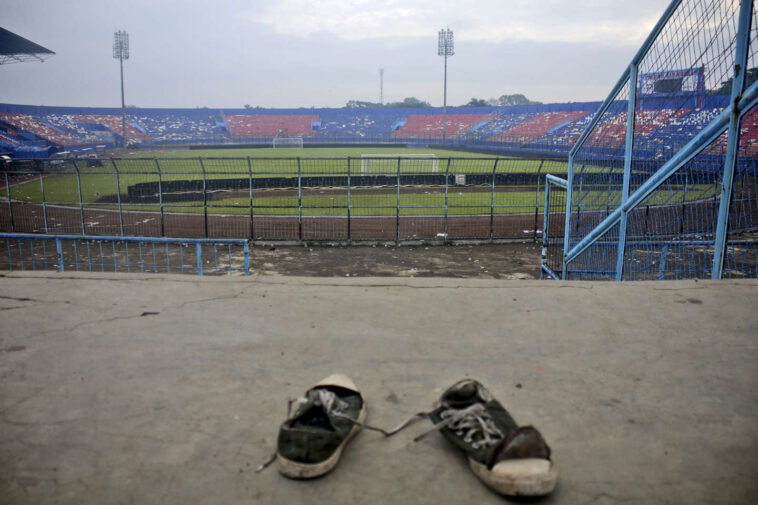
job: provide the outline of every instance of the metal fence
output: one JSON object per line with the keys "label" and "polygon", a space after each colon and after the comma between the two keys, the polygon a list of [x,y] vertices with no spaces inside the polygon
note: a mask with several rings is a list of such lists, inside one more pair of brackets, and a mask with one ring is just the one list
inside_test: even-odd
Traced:
{"label": "metal fence", "polygon": [[562,251],[565,217],[565,208],[567,184],[566,180],[547,174],[545,185],[545,198],[543,215],[542,238],[541,278],[548,276],[554,279],[558,279],[562,268]]}
{"label": "metal fence", "polygon": [[566,174],[567,162],[553,159],[469,158],[423,158],[410,156],[373,159],[358,157],[336,158],[222,158],[27,160],[17,161],[0,175],[4,197],[0,204],[0,231],[30,233],[204,238],[242,238],[258,241],[298,241],[315,242],[537,239],[544,199],[543,179],[546,172]]}
{"label": "metal fence", "polygon": [[150,237],[91,236],[0,233],[0,242],[5,248],[5,254],[0,255],[0,270],[35,271],[39,270],[101,272],[162,273],[179,273],[203,275],[250,275],[249,244],[247,240],[197,239],[174,239]]}
{"label": "metal fence", "polygon": [[[547,247],[562,251],[561,278],[631,280],[697,278],[758,277],[758,82],[755,77],[758,60],[758,17],[753,0],[673,0],[569,155],[563,246],[549,242]],[[644,82],[684,76],[693,84],[676,92],[662,92]],[[704,94],[730,93],[730,107],[713,111],[699,108]],[[556,262],[546,264],[555,269]]]}

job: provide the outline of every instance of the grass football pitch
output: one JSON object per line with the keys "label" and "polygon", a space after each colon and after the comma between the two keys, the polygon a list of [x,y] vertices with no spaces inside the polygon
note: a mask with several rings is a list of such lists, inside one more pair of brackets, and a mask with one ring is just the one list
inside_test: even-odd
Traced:
{"label": "grass football pitch", "polygon": [[[170,149],[129,151],[113,161],[102,159],[102,166],[91,166],[83,160],[77,160],[78,176],[70,162],[52,168],[44,178],[36,177],[10,186],[10,198],[18,202],[78,205],[80,193],[83,204],[103,209],[118,209],[116,195],[120,193],[124,210],[159,211],[157,202],[128,202],[128,186],[147,182],[258,177],[334,176],[361,175],[363,154],[402,156],[417,154],[436,154],[437,162],[421,158],[401,160],[400,174],[450,173],[455,174],[492,173],[497,158],[497,173],[517,172],[521,173],[564,174],[567,170],[566,162],[551,160],[525,160],[483,154],[419,148],[357,148]],[[304,188],[299,195],[297,189],[254,189],[253,206],[258,215],[297,215],[305,207],[309,215],[344,215],[349,204],[353,215],[377,216],[394,215],[400,205],[400,215],[439,215],[447,205],[449,215],[489,214],[491,206],[496,214],[523,213],[542,209],[544,192],[534,187],[514,186],[493,188],[489,185],[459,187],[451,185],[446,192],[444,186],[401,186],[399,193],[396,186],[353,188],[349,202],[346,188]],[[208,196],[207,212],[218,214],[246,214],[250,212],[250,196],[248,191],[218,191]],[[660,193],[653,205],[709,197],[709,187],[695,187]],[[205,207],[202,195],[195,192],[196,197],[181,202],[165,201],[164,212],[187,213],[203,213]],[[362,168],[373,175],[396,175],[398,170],[398,159],[375,159]],[[592,196],[593,203],[601,205],[617,198],[613,191],[597,191]]]}

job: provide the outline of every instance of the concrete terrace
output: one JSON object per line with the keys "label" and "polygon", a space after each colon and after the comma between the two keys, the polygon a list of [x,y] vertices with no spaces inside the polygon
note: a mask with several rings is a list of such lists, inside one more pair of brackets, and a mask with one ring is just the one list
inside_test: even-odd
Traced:
{"label": "concrete terrace", "polygon": [[404,503],[507,503],[480,484],[462,459],[436,433],[413,445],[411,439],[429,426],[422,422],[389,440],[366,430],[351,443],[334,472],[310,483],[286,480],[272,467],[257,475],[253,470],[272,452],[287,403],[329,372],[344,372],[354,379],[367,398],[370,423],[390,428],[413,412],[427,409],[443,389],[464,375],[481,379],[521,423],[539,426],[552,448],[560,476],[559,489],[542,503],[591,504],[713,503],[752,504],[758,491],[758,281],[624,283],[577,283],[450,279],[239,277],[229,278],[14,272],[0,278],[0,504],[55,504]]}

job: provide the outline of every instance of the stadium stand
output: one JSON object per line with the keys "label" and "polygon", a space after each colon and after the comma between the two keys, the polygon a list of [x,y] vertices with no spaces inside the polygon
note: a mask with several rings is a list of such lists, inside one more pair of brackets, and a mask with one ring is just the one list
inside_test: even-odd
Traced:
{"label": "stadium stand", "polygon": [[549,130],[546,134],[527,143],[524,147],[524,149],[534,152],[552,153],[567,154],[568,152],[581,135],[584,130],[590,123],[594,117],[594,113],[588,113],[578,119],[561,124]]}
{"label": "stadium stand", "polygon": [[[76,145],[81,143],[78,140],[55,129],[27,115],[18,113],[0,113],[0,120],[18,129],[23,139],[23,133],[28,132],[40,139],[44,139],[56,144],[63,145]],[[34,138],[28,138],[27,140],[37,140]]]}
{"label": "stadium stand", "polygon": [[387,108],[389,109],[325,109],[319,112],[320,124],[316,131],[316,137],[320,139],[335,139],[339,140],[362,139],[369,141],[381,141],[386,140],[393,130],[393,126],[407,119],[408,115],[408,109]]}
{"label": "stadium stand", "polygon": [[[103,125],[113,133],[120,136],[122,132],[122,119],[120,115],[77,115],[76,118],[77,123]],[[150,136],[134,126],[128,118],[126,125],[126,130],[127,138],[133,140],[146,141],[153,140]]]}
{"label": "stadium stand", "polygon": [[491,117],[489,121],[477,128],[472,129],[473,138],[483,140],[493,137],[501,132],[509,129],[529,119],[539,112],[534,111],[517,113],[511,112],[504,112]]}
{"label": "stadium stand", "polygon": [[[741,126],[741,141],[738,149],[739,157],[746,158],[754,158],[758,157],[758,108],[754,108],[748,111],[742,119]],[[723,136],[718,138],[715,143],[706,150],[714,154],[722,154],[726,152],[727,141]]]}
{"label": "stadium stand", "polygon": [[[443,125],[442,108],[397,108],[345,109],[256,109],[255,115],[242,108],[225,113],[217,109],[131,109],[127,115],[127,138],[147,146],[219,142],[267,142],[278,134],[304,138],[307,143],[344,142],[440,142]],[[489,149],[503,149],[535,153],[566,154],[592,119],[597,102],[504,107],[449,107],[447,136],[450,143]],[[121,133],[121,109],[31,106],[0,104],[0,140],[4,151],[26,146],[77,149],[95,145],[113,145]],[[726,107],[727,97],[708,96],[702,108],[665,109],[653,101],[647,101],[646,109],[637,111],[636,146],[640,149],[647,149],[651,157],[659,157],[661,152],[678,149],[693,137]],[[617,149],[624,143],[626,112],[607,115],[595,131],[600,132],[605,144],[597,149]],[[756,127],[756,114],[752,111],[743,124],[751,133]],[[754,154],[756,146],[752,143],[741,147]]]}
{"label": "stadium stand", "polygon": [[575,111],[571,112],[547,112],[541,113],[525,121],[518,123],[511,128],[500,133],[493,137],[493,140],[506,143],[523,144],[528,142],[534,139],[545,135],[552,129],[578,119],[588,114],[588,111]]}
{"label": "stadium stand", "polygon": [[12,145],[20,145],[20,142],[15,139],[2,134],[0,134],[0,141],[7,144]]}
{"label": "stadium stand", "polygon": [[[443,116],[438,114],[415,114],[410,116],[403,126],[392,134],[392,138],[404,138],[408,139],[441,137],[443,132]],[[447,114],[447,126],[444,128],[449,138],[457,138],[469,132],[471,128],[478,124],[493,119],[485,114]]]}
{"label": "stadium stand", "polygon": [[215,138],[224,137],[227,132],[220,113],[208,113],[194,116],[184,113],[174,113],[152,114],[141,113],[129,115],[130,123],[139,128],[157,142],[176,142],[197,140],[201,141],[208,138]]}
{"label": "stadium stand", "polygon": [[38,119],[76,140],[77,144],[89,144],[101,142],[113,143],[113,135],[106,127],[102,126],[98,128],[93,125],[79,123],[75,116],[67,114],[49,114]]}
{"label": "stadium stand", "polygon": [[673,152],[681,148],[707,125],[711,121],[721,113],[722,108],[715,107],[708,109],[696,109],[675,117],[671,117],[668,122],[657,129],[654,135],[647,134],[636,139],[635,147],[640,150],[645,150],[652,153],[652,156],[660,157],[663,152]]}
{"label": "stadium stand", "polygon": [[754,108],[743,117],[741,131],[743,140],[739,148],[740,156],[745,157],[754,157],[758,156],[758,108]]}
{"label": "stadium stand", "polygon": [[296,137],[312,137],[316,135],[311,126],[318,121],[318,116],[311,115],[226,115],[225,120],[233,139],[258,138],[272,138],[282,131],[287,131],[287,136]]}

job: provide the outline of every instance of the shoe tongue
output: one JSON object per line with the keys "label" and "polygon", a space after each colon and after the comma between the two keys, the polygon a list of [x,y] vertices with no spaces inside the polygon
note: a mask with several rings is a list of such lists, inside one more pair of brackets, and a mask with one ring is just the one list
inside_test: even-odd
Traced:
{"label": "shoe tongue", "polygon": [[466,382],[447,392],[445,399],[445,403],[454,408],[464,408],[476,403],[480,403],[484,400],[480,396],[477,384],[473,382]]}
{"label": "shoe tongue", "polygon": [[313,390],[306,394],[307,402],[301,408],[302,413],[293,421],[293,426],[308,427],[315,427],[324,429],[330,431],[335,431],[325,407],[321,403],[318,394]]}

